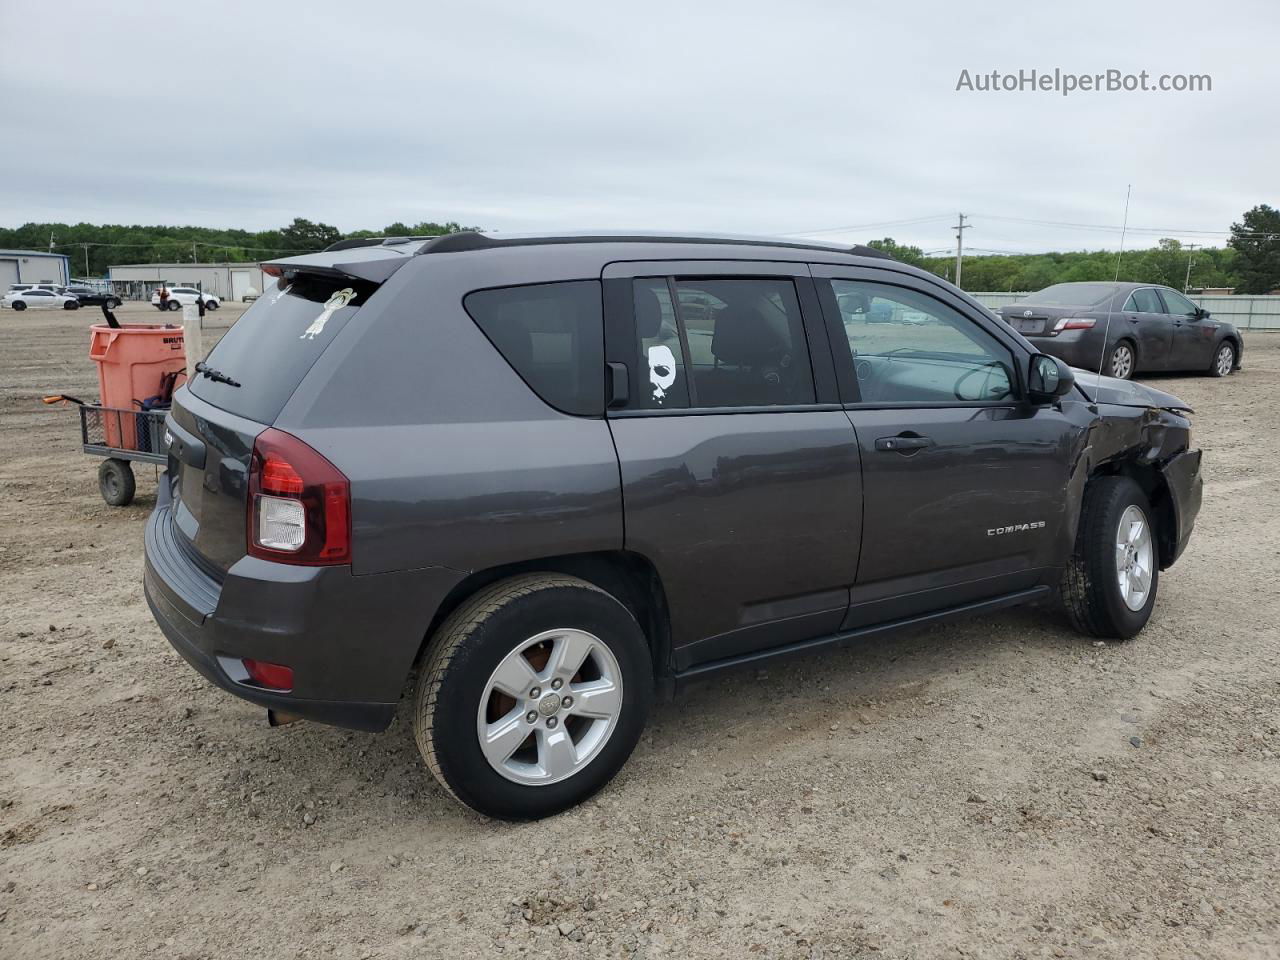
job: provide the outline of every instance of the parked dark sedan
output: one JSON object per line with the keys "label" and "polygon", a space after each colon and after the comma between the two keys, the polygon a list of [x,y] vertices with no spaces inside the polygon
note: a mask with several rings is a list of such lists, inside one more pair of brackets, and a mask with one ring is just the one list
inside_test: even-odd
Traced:
{"label": "parked dark sedan", "polygon": [[98,290],[85,286],[70,286],[65,289],[65,294],[76,298],[82,306],[106,306],[111,310],[121,305],[121,298],[113,293]]}
{"label": "parked dark sedan", "polygon": [[1043,351],[1074,366],[1127,380],[1136,373],[1156,371],[1197,371],[1221,378],[1242,367],[1243,337],[1235,325],[1211,319],[1209,313],[1169,287],[1141,283],[1074,282],[1053,285],[1029,296],[1026,300],[996,310],[1003,320]]}

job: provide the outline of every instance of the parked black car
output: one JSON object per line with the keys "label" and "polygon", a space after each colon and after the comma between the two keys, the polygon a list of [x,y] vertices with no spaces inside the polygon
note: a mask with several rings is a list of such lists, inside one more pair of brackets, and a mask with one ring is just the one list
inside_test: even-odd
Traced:
{"label": "parked black car", "polygon": [[145,596],[175,649],[213,683],[273,712],[374,731],[389,725],[407,679],[416,669],[415,734],[424,760],[447,791],[478,810],[504,818],[542,817],[576,803],[608,782],[636,746],[654,694],[716,670],[868,640],[891,630],[1057,597],[1078,629],[1097,637],[1133,637],[1152,615],[1160,575],[1185,549],[1201,500],[1200,450],[1192,449],[1188,406],[1159,390],[1082,373],[1041,352],[953,285],[867,249],[701,237],[503,237],[464,233],[433,239],[366,241],[263,265],[281,281],[248,309],[175,398],[164,436],[169,461],[145,535]]}
{"label": "parked black car", "polygon": [[1103,372],[1125,380],[1137,373],[1163,371],[1193,371],[1221,378],[1241,368],[1244,347],[1241,333],[1233,324],[1211,319],[1210,313],[1167,286],[1135,283],[1077,282],[1052,285],[1015,304],[998,308],[997,313],[1041,351],[1060,358],[1074,367]]}
{"label": "parked black car", "polygon": [[94,289],[90,287],[76,285],[65,288],[64,293],[77,299],[82,306],[100,306],[104,305],[111,309],[119,307],[123,301],[118,295]]}

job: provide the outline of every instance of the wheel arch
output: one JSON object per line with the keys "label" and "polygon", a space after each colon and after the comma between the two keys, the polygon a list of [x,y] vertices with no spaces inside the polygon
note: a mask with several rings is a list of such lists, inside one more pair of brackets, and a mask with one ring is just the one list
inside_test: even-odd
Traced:
{"label": "wheel arch", "polygon": [[1235,331],[1231,331],[1224,334],[1218,342],[1218,347],[1223,342],[1229,342],[1232,346],[1234,351],[1233,366],[1239,366],[1241,350],[1242,349],[1240,335]]}
{"label": "wheel arch", "polygon": [[455,609],[476,592],[493,583],[516,575],[532,573],[559,573],[576,577],[602,589],[623,604],[638,622],[649,644],[655,676],[662,686],[671,675],[671,638],[669,608],[663,583],[654,565],[647,557],[631,551],[617,550],[550,556],[505,564],[472,572],[452,588],[438,607],[422,640],[415,662],[421,662],[440,626]]}
{"label": "wheel arch", "polygon": [[1089,481],[1105,476],[1123,476],[1133,480],[1145,494],[1154,516],[1160,569],[1167,569],[1172,562],[1169,558],[1175,556],[1179,536],[1177,512],[1172,492],[1164,475],[1155,463],[1145,463],[1130,459],[1117,459],[1098,465],[1089,476]]}

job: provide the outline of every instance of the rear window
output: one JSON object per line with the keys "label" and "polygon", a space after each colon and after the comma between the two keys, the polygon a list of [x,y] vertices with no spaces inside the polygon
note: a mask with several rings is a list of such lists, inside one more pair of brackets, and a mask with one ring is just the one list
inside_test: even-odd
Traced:
{"label": "rear window", "polygon": [[1058,306],[1092,306],[1100,303],[1115,293],[1116,289],[1112,284],[1077,283],[1073,282],[1053,285],[1027,297],[1026,302],[1036,304]]}
{"label": "rear window", "polygon": [[553,283],[483,290],[470,293],[464,300],[464,308],[506,360],[541,399],[558,410],[575,415],[601,416],[604,408],[604,372],[603,327],[600,282],[592,280]]}
{"label": "rear window", "polygon": [[236,387],[196,375],[189,385],[195,396],[233,414],[266,424],[272,423],[308,371],[335,336],[355,316],[376,290],[378,285],[359,280],[302,274],[264,293],[228,331],[208,355],[206,364],[241,385]]}

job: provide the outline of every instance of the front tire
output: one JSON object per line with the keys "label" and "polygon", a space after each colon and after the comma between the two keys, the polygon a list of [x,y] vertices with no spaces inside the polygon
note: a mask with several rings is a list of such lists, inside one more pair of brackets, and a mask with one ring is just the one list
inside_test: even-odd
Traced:
{"label": "front tire", "polygon": [[27,309],[27,305],[22,301],[16,301],[12,304],[12,308],[16,311],[23,311]]}
{"label": "front tire", "polygon": [[645,724],[653,692],[652,664],[643,632],[628,610],[611,595],[580,579],[558,574],[528,574],[504,580],[478,591],[449,616],[436,633],[419,674],[414,715],[416,744],[435,777],[453,797],[483,814],[507,820],[529,820],[549,816],[581,802],[609,782],[632,753]]}
{"label": "front tire", "polygon": [[1216,350],[1213,362],[1210,367],[1209,375],[1216,378],[1222,378],[1228,376],[1235,367],[1235,346],[1229,341],[1223,341]]}
{"label": "front tire", "polygon": [[1092,636],[1115,639],[1129,639],[1141,631],[1150,618],[1155,603],[1159,577],[1159,554],[1150,505],[1140,486],[1127,477],[1108,476],[1090,480],[1085,490],[1075,549],[1062,579],[1061,597],[1066,613],[1078,631]]}
{"label": "front tire", "polygon": [[1113,348],[1107,365],[1108,375],[1120,379],[1128,380],[1132,378],[1136,367],[1136,356],[1133,345],[1129,341],[1121,340]]}
{"label": "front tire", "polygon": [[169,300],[166,308],[170,311],[178,311],[182,309],[182,305],[179,301],[175,300]]}

